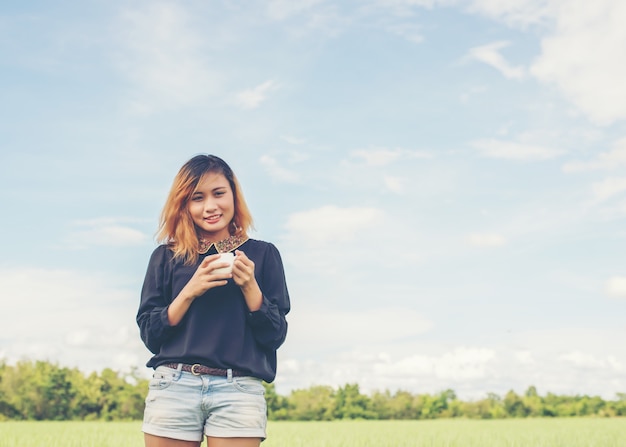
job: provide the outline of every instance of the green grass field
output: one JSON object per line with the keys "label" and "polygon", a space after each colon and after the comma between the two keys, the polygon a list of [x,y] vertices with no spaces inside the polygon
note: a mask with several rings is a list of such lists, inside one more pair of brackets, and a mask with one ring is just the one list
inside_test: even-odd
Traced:
{"label": "green grass field", "polygon": [[[614,418],[610,419],[522,419],[485,421],[463,420],[407,421],[347,421],[325,422],[269,422],[268,437],[261,447],[466,447],[626,447],[626,419]],[[139,422],[0,422],[0,447],[143,447],[143,439]]]}

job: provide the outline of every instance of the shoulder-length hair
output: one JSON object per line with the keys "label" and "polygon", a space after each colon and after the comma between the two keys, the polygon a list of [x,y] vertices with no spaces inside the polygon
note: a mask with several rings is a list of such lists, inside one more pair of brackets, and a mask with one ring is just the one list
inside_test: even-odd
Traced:
{"label": "shoulder-length hair", "polygon": [[185,264],[193,264],[198,260],[199,239],[188,208],[189,201],[200,183],[210,174],[222,174],[228,181],[233,192],[234,204],[234,217],[229,226],[230,234],[246,237],[249,230],[253,228],[253,219],[246,203],[239,183],[232,170],[226,162],[217,156],[205,154],[201,154],[193,157],[182,166],[175,177],[161,214],[159,229],[157,233],[157,241],[169,244],[174,253],[174,258],[184,259]]}

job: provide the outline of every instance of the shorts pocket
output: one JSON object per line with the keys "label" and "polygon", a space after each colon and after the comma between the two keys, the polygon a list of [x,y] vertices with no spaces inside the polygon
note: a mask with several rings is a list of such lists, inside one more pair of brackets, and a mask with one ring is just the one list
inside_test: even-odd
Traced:
{"label": "shorts pocket", "polygon": [[155,372],[152,379],[149,382],[149,390],[163,390],[169,387],[173,383],[174,379],[173,374],[167,374],[159,372]]}
{"label": "shorts pocket", "polygon": [[265,395],[265,389],[263,385],[261,380],[254,377],[237,377],[233,379],[233,383],[234,387],[240,391],[248,394],[261,395]]}

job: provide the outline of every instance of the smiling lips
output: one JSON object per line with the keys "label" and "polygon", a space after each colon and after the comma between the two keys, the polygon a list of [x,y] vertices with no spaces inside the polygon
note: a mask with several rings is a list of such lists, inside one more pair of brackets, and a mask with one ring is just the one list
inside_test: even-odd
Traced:
{"label": "smiling lips", "polygon": [[219,214],[217,215],[212,215],[205,218],[203,220],[210,224],[213,224],[218,223],[222,216],[223,215]]}

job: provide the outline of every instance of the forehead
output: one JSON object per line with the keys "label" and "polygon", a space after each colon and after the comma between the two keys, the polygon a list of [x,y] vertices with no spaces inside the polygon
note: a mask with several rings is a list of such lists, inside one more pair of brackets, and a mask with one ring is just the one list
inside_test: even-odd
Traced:
{"label": "forehead", "polygon": [[217,188],[226,187],[230,189],[230,184],[226,178],[222,173],[216,172],[206,172],[199,180],[195,191],[204,190],[212,190]]}

